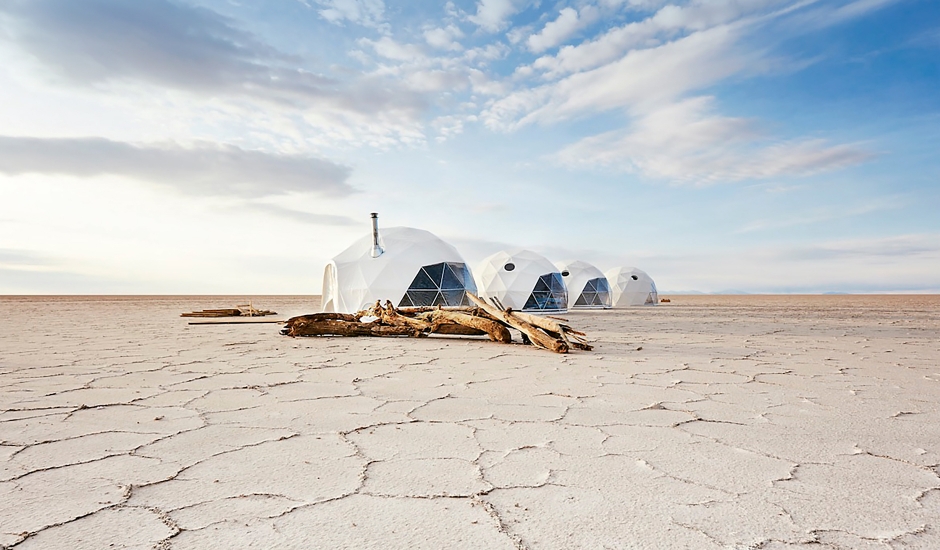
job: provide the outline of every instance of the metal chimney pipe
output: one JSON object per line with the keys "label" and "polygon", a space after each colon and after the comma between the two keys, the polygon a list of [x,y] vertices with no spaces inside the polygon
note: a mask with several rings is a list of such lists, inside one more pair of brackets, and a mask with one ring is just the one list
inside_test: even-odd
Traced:
{"label": "metal chimney pipe", "polygon": [[380,256],[384,253],[384,249],[380,246],[379,242],[378,223],[378,214],[374,212],[371,215],[372,223],[373,243],[371,253],[371,258],[376,258]]}

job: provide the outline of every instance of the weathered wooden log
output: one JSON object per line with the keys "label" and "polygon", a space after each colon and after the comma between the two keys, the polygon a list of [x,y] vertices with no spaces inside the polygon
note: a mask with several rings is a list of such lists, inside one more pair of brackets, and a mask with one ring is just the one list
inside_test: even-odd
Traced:
{"label": "weathered wooden log", "polygon": [[378,310],[379,316],[384,324],[396,326],[406,326],[410,327],[416,331],[423,332],[430,332],[432,327],[431,322],[399,314],[390,301],[386,301],[385,308],[380,308],[377,302],[376,306]]}
{"label": "weathered wooden log", "polygon": [[293,337],[302,336],[414,336],[415,331],[411,327],[403,326],[392,326],[382,325],[378,322],[364,323],[359,322],[358,319],[352,320],[338,319],[334,317],[346,314],[312,314],[289,319],[281,331],[282,334]]}
{"label": "weathered wooden log", "polygon": [[468,298],[474,303],[485,311],[491,316],[523,333],[531,341],[533,345],[558,353],[566,353],[570,350],[568,345],[562,338],[554,338],[539,328],[519,318],[510,310],[502,310],[485,302],[472,294],[467,293]]}
{"label": "weathered wooden log", "polygon": [[417,315],[419,319],[425,319],[432,324],[431,333],[445,333],[451,330],[451,326],[456,325],[477,331],[481,334],[486,334],[491,340],[502,343],[511,343],[511,334],[505,326],[497,321],[459,311],[439,309]]}
{"label": "weathered wooden log", "polygon": [[187,313],[182,313],[180,317],[224,317],[247,316],[260,316],[275,315],[276,312],[265,310],[258,310],[248,306],[239,306],[235,308],[209,309]]}
{"label": "weathered wooden log", "polygon": [[575,330],[567,324],[560,323],[556,320],[548,317],[544,317],[516,311],[511,311],[513,315],[547,332],[550,336],[561,339],[566,342],[567,346],[587,351],[591,351],[593,347],[587,344],[586,335],[582,332]]}
{"label": "weathered wooden log", "polygon": [[435,326],[431,332],[431,334],[449,335],[456,336],[484,336],[488,334],[481,330],[457,324],[452,324],[448,323]]}
{"label": "weathered wooden log", "polygon": [[241,314],[240,310],[233,308],[228,308],[224,309],[210,309],[188,313],[182,313],[180,317],[227,317],[240,316]]}

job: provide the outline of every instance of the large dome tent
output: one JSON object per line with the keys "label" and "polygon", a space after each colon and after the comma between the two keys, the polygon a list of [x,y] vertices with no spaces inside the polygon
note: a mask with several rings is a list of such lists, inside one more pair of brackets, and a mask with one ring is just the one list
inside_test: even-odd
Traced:
{"label": "large dome tent", "polygon": [[380,300],[389,300],[397,307],[440,306],[450,307],[470,305],[465,293],[477,293],[471,274],[459,252],[452,246],[428,231],[406,227],[390,227],[378,232],[377,215],[373,214],[373,233],[356,241],[327,264],[323,272],[323,312],[355,313]]}
{"label": "large dome tent", "polygon": [[496,297],[504,307],[527,312],[563,312],[567,310],[568,304],[567,292],[560,272],[548,259],[532,251],[520,249],[515,249],[496,253],[483,260],[474,273],[481,298],[487,300]]}
{"label": "large dome tent", "polygon": [[654,281],[646,272],[633,267],[616,267],[605,272],[611,289],[612,304],[614,308],[648,305],[656,305],[659,301],[658,292]]}
{"label": "large dome tent", "polygon": [[555,263],[562,276],[568,291],[570,309],[603,309],[610,308],[612,303],[609,284],[604,274],[596,266],[584,261],[574,260]]}

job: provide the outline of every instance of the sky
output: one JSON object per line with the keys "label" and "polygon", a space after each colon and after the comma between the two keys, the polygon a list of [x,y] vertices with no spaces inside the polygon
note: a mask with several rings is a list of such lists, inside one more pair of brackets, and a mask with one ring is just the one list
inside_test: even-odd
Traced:
{"label": "sky", "polygon": [[498,250],[522,246],[557,261],[581,259],[601,267],[635,266],[651,274],[661,291],[784,293],[861,292],[940,292],[940,4],[935,0],[475,0],[445,2],[355,0],[0,0],[0,294],[319,294],[324,263],[370,230],[369,212],[380,213],[380,225],[426,228],[456,246],[471,266]]}

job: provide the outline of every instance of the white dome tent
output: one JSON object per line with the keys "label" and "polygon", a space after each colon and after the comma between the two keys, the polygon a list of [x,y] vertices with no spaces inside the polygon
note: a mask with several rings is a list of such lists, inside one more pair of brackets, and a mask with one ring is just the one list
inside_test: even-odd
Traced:
{"label": "white dome tent", "polygon": [[428,231],[405,227],[395,227],[384,229],[379,237],[374,215],[373,235],[361,238],[330,261],[325,267],[322,287],[324,312],[354,313],[381,300],[389,300],[398,307],[429,306],[442,306],[449,307],[470,305],[465,293],[477,293],[472,276],[463,259],[455,248]]}
{"label": "white dome tent", "polygon": [[484,260],[474,273],[481,297],[486,300],[495,297],[506,307],[527,312],[563,312],[567,310],[568,304],[567,290],[560,273],[549,260],[534,252],[520,249],[497,252]]}
{"label": "white dome tent", "polygon": [[632,267],[617,267],[609,270],[605,273],[611,288],[611,294],[613,307],[618,308],[633,306],[656,305],[659,301],[658,293],[655,283],[649,275],[643,271]]}
{"label": "white dome tent", "polygon": [[555,266],[560,271],[568,291],[570,309],[603,309],[610,308],[612,304],[609,284],[607,279],[601,271],[593,265],[582,260],[572,261],[556,262]]}

